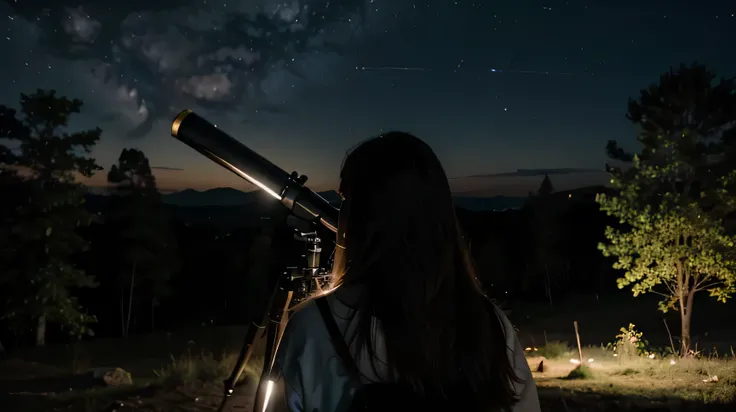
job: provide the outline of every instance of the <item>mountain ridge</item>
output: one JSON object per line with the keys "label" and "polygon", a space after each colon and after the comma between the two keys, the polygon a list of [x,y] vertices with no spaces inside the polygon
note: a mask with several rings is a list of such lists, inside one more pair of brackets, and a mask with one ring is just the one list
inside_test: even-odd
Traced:
{"label": "mountain ridge", "polygon": [[[252,191],[246,192],[228,187],[222,187],[200,191],[192,189],[187,189],[177,192],[162,195],[164,202],[171,205],[182,207],[236,206],[243,206],[272,201],[271,197],[261,191]],[[527,197],[514,197],[499,195],[488,197],[483,197],[463,195],[454,196],[457,206],[472,210],[498,210],[522,207]],[[317,193],[332,204],[339,204],[341,198],[335,190],[321,191]]]}

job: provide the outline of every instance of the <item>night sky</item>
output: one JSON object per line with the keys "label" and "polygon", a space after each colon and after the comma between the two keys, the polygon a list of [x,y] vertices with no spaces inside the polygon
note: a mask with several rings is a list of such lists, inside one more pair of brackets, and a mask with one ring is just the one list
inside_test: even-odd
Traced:
{"label": "night sky", "polygon": [[[356,0],[217,0],[177,1],[7,0],[0,5],[3,22],[0,43],[0,103],[16,107],[20,93],[47,87],[87,102],[73,128],[100,126],[105,132],[94,154],[103,167],[109,168],[124,147],[143,149],[154,167],[161,190],[200,189],[228,186],[250,191],[252,187],[169,136],[174,113],[190,107],[284,169],[310,175],[309,185],[317,190],[334,189],[345,151],[365,139],[392,128],[412,132],[429,143],[441,157],[457,193],[480,195],[521,195],[538,187],[543,169],[573,168],[550,176],[558,190],[605,182],[605,143],[613,138],[634,149],[636,130],[625,117],[626,102],[672,66],[699,61],[721,76],[736,76],[736,3],[732,0],[587,0],[555,1],[497,0],[366,0],[365,16],[349,5]],[[263,13],[258,30],[246,31],[242,13]],[[103,187],[106,173],[101,171],[88,184]]]}

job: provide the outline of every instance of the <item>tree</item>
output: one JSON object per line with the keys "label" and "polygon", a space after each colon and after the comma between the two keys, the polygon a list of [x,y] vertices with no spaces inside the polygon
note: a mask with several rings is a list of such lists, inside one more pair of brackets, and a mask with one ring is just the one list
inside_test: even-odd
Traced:
{"label": "tree", "polygon": [[[23,180],[14,166],[16,162],[16,157],[12,150],[4,145],[0,144],[0,191],[3,195],[3,200],[0,204],[0,268],[4,268],[0,272],[0,302],[7,301],[12,293],[11,286],[16,277],[16,272],[10,269],[13,265],[13,261],[17,253],[14,232],[14,228],[17,223],[19,200],[23,198],[23,193],[19,190],[22,188]],[[23,125],[16,117],[16,111],[0,105],[0,138],[6,139],[11,136],[17,136],[23,132]],[[0,355],[4,350],[4,346],[0,342]]]}
{"label": "tree", "polygon": [[538,190],[537,195],[540,196],[547,196],[551,195],[555,191],[551,181],[547,173],[545,176]]}
{"label": "tree", "polygon": [[145,301],[150,302],[151,328],[155,329],[155,308],[167,290],[166,286],[173,267],[174,240],[163,212],[161,198],[148,160],[142,151],[135,149],[123,149],[116,164],[111,167],[108,174],[108,180],[115,188],[106,224],[110,229],[113,254],[118,264],[114,265],[114,275],[119,295],[122,336],[129,336],[132,315],[135,306],[134,302],[135,290],[140,287]]}
{"label": "tree", "polygon": [[13,245],[13,250],[4,256],[12,261],[5,268],[3,276],[11,293],[6,301],[5,319],[25,322],[30,319],[36,319],[36,345],[45,345],[47,322],[57,323],[75,337],[93,333],[87,325],[95,321],[94,317],[87,314],[73,294],[73,289],[96,287],[94,279],[74,265],[74,257],[87,249],[88,243],[76,232],[80,227],[88,225],[93,217],[84,208],[85,187],[75,180],[78,175],[89,177],[101,169],[88,154],[100,138],[101,130],[97,129],[71,133],[64,131],[72,115],[80,112],[83,103],[79,100],[56,96],[55,91],[38,90],[33,94],[20,96],[20,118],[10,109],[1,105],[3,136],[20,143],[18,154],[11,154],[12,167],[21,172],[7,178],[14,183],[14,203],[12,220],[5,222],[4,241]]}
{"label": "tree", "polygon": [[662,75],[659,83],[642,90],[640,99],[629,101],[628,118],[641,128],[637,139],[643,146],[639,154],[626,153],[612,140],[607,148],[610,157],[628,163],[628,168],[609,167],[614,187],[619,190],[618,196],[598,195],[597,200],[602,210],[620,221],[621,227],[608,227],[605,231],[607,242],[598,246],[604,255],[617,257],[614,268],[626,271],[618,281],[618,287],[631,286],[634,295],[652,292],[664,296],[658,308],[664,312],[670,309],[679,310],[681,319],[681,355],[688,355],[690,348],[690,335],[694,296],[704,290],[723,303],[736,289],[736,239],[724,229],[724,220],[736,210],[736,173],[729,158],[735,149],[733,136],[736,131],[736,85],[732,79],[714,83],[715,76],[702,66],[695,64]]}
{"label": "tree", "polygon": [[558,222],[559,218],[556,208],[552,207],[550,197],[555,191],[549,176],[546,172],[537,192],[530,192],[525,206],[526,224],[526,236],[531,252],[531,258],[527,260],[522,290],[526,293],[531,288],[538,285],[544,285],[544,295],[550,305],[553,306],[553,287],[557,286],[556,277],[565,270],[567,262],[560,248],[560,238],[561,228]]}

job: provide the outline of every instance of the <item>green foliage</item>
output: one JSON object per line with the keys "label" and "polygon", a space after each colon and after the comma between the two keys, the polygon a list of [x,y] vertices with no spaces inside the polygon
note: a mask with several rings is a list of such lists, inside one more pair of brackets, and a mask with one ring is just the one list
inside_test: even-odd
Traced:
{"label": "green foliage", "polygon": [[630,357],[639,356],[649,356],[649,342],[643,339],[643,332],[637,331],[634,324],[630,323],[627,328],[622,327],[613,344],[613,348],[619,356],[626,356]]}
{"label": "green foliage", "polygon": [[617,258],[613,267],[625,272],[617,282],[620,289],[630,285],[634,296],[652,291],[664,297],[659,306],[662,311],[678,308],[682,316],[683,353],[689,349],[689,325],[694,293],[705,291],[723,303],[736,291],[736,238],[725,230],[724,219],[736,210],[736,173],[731,162],[736,144],[736,85],[732,79],[714,83],[715,76],[702,66],[694,65],[664,74],[658,83],[642,91],[639,100],[630,100],[628,118],[640,127],[638,139],[643,146],[639,154],[627,154],[613,142],[609,142],[608,153],[614,159],[631,162],[628,169],[610,168],[612,185],[619,191],[618,196],[599,195],[596,200],[607,214],[618,219],[620,226],[607,228],[605,234],[607,241],[598,245],[604,256]]}
{"label": "green foliage", "polygon": [[578,365],[566,376],[562,379],[569,380],[585,380],[593,378],[593,374],[590,368],[586,365]]}
{"label": "green foliage", "polygon": [[569,346],[567,342],[551,341],[536,350],[536,355],[541,356],[547,359],[556,359],[561,358],[568,354],[570,350]]}
{"label": "green foliage", "polygon": [[19,118],[14,110],[0,106],[1,121],[0,131],[4,137],[21,143],[18,153],[5,150],[5,168],[2,174],[5,209],[7,213],[0,227],[0,256],[4,269],[2,275],[5,308],[2,312],[4,318],[21,324],[40,318],[59,324],[76,338],[93,333],[87,325],[96,321],[95,317],[87,314],[71,291],[77,288],[91,288],[96,286],[94,279],[74,265],[74,259],[89,246],[77,231],[91,222],[92,216],[84,208],[86,188],[75,180],[77,175],[90,176],[100,168],[92,158],[86,156],[99,139],[101,133],[100,129],[71,133],[63,132],[72,114],[80,112],[82,101],[56,96],[54,91],[38,91],[31,95],[21,95],[21,110]]}
{"label": "green foliage", "polygon": [[619,289],[631,285],[634,296],[653,291],[659,286],[664,287],[655,292],[663,295],[665,299],[660,304],[660,310],[665,311],[675,308],[690,293],[706,290],[714,297],[723,302],[736,290],[736,260],[734,254],[735,237],[726,234],[722,222],[712,218],[694,202],[684,203],[681,195],[666,192],[656,208],[648,206],[640,209],[635,206],[639,192],[634,184],[624,188],[618,197],[598,196],[597,200],[603,210],[612,216],[616,216],[626,229],[607,227],[605,235],[608,242],[598,245],[604,256],[618,257],[613,267],[624,271],[624,276],[617,280]]}
{"label": "green foliage", "polygon": [[620,333],[616,336],[616,340],[607,344],[604,349],[613,351],[618,358],[630,359],[638,357],[657,358],[661,358],[673,355],[671,348],[654,348],[647,340],[643,338],[643,332],[637,331],[635,325],[630,323],[627,327],[620,328]]}

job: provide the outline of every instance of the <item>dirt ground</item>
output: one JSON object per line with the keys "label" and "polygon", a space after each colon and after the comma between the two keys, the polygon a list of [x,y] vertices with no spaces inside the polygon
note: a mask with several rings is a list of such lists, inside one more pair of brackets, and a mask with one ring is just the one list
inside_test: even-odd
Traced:
{"label": "dirt ground", "polygon": [[[154,373],[184,355],[189,361],[214,358],[200,356],[206,353],[236,353],[240,342],[241,329],[215,329],[133,338],[126,340],[100,340],[78,347],[49,347],[42,350],[10,353],[11,358],[0,359],[0,412],[113,412],[135,411],[148,412],[171,411],[194,412],[216,411],[223,396],[221,378],[172,386],[160,384],[160,376]],[[593,373],[592,379],[574,380],[564,379],[575,366],[569,359],[572,355],[545,361],[546,370],[542,373],[534,373],[543,412],[621,411],[736,411],[736,405],[727,403],[736,399],[736,360],[710,360],[670,363],[665,360],[638,360],[633,363],[607,357],[597,348],[585,348],[584,354]],[[132,374],[134,385],[109,388],[95,386],[83,372],[91,367],[121,367]],[[236,390],[226,411],[235,412],[250,412],[253,401],[253,387],[245,385]],[[530,367],[535,371],[541,359],[529,356]],[[718,382],[707,381],[712,377],[718,375]]]}
{"label": "dirt ground", "polygon": [[[192,412],[216,412],[223,398],[221,385],[216,383],[204,384],[192,384],[166,389],[157,385],[148,385],[111,388],[96,388],[84,387],[85,382],[73,376],[55,373],[52,367],[15,360],[0,362],[4,371],[11,367],[18,371],[24,370],[26,379],[0,380],[0,403],[3,412],[113,412],[160,412],[169,411]],[[643,374],[639,376],[599,374],[609,366],[594,368],[597,378],[592,380],[567,380],[563,378],[576,366],[560,360],[547,362],[550,367],[543,373],[535,373],[542,407],[544,412],[611,411],[734,411],[734,405],[719,403],[707,403],[682,392],[678,389],[690,385],[689,394],[710,390],[715,384],[706,384],[696,375],[689,380],[685,374],[678,380],[665,380]],[[253,385],[245,385],[238,388],[228,402],[227,412],[251,412],[253,401]],[[539,359],[531,358],[530,363],[534,368],[538,363]],[[36,377],[27,379],[34,372]]]}

